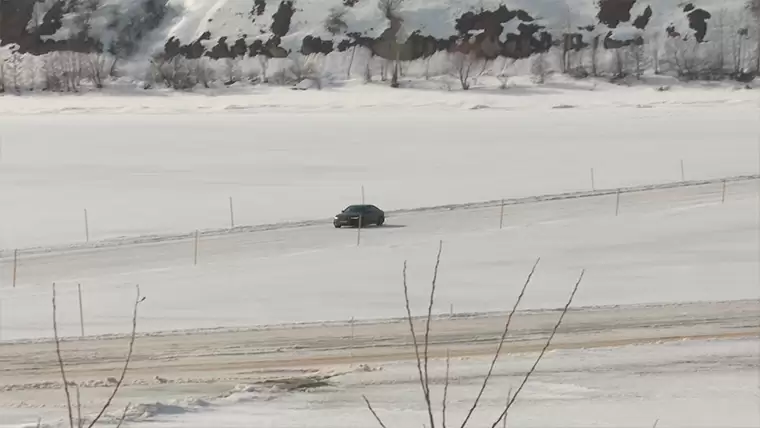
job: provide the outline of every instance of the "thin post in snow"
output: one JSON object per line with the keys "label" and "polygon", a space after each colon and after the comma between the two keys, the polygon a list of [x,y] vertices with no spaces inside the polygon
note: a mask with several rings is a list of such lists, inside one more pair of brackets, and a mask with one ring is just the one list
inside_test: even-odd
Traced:
{"label": "thin post in snow", "polygon": [[230,220],[231,229],[235,227],[234,216],[233,199],[230,195],[229,200]]}
{"label": "thin post in snow", "polygon": [[500,222],[499,229],[501,229],[503,228],[504,210],[504,206],[505,202],[503,198],[501,201],[500,210]]}
{"label": "thin post in snow", "polygon": [[590,174],[591,184],[592,191],[595,191],[595,174],[593,166],[590,170]]}
{"label": "thin post in snow", "polygon": [[454,307],[453,303],[450,303],[450,318],[453,318],[454,312]]}
{"label": "thin post in snow", "polygon": [[84,209],[84,218],[85,228],[86,242],[89,242],[90,238],[89,227],[88,217],[88,213],[87,209]]}
{"label": "thin post in snow", "polygon": [[361,233],[363,218],[364,217],[360,215],[358,220],[357,229],[357,246],[360,246],[361,237]]}
{"label": "thin post in snow", "polygon": [[681,182],[685,182],[685,178],[684,163],[683,159],[681,159],[680,162],[681,178]]}
{"label": "thin post in snow", "polygon": [[616,205],[615,216],[618,216],[619,214],[620,200],[620,196],[621,192],[619,188],[616,193]]}
{"label": "thin post in snow", "polygon": [[353,364],[354,350],[355,327],[354,324],[354,317],[351,317],[350,322],[350,356],[351,364]]}
{"label": "thin post in snow", "polygon": [[364,185],[362,185],[361,188],[361,198],[362,204],[365,204],[365,192]]}
{"label": "thin post in snow", "polygon": [[84,326],[83,307],[82,288],[80,283],[77,284],[78,288],[79,312],[80,318],[80,330],[81,338],[84,338],[85,335]]}
{"label": "thin post in snow", "polygon": [[726,193],[727,181],[724,179],[722,182],[722,192],[721,203],[723,204],[725,203]]}
{"label": "thin post in snow", "polygon": [[18,257],[18,249],[15,249],[14,252],[13,268],[12,279],[12,287],[15,288],[16,286],[17,275]]}
{"label": "thin post in snow", "polygon": [[198,250],[199,244],[199,230],[195,230],[194,245],[194,265],[197,265],[198,261],[198,254],[199,248]]}

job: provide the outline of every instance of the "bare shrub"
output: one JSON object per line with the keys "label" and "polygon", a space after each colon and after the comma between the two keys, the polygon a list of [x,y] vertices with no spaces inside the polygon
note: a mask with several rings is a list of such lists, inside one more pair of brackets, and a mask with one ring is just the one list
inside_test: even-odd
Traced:
{"label": "bare shrub", "polygon": [[[132,356],[136,337],[136,331],[139,305],[146,299],[141,296],[139,286],[136,286],[136,297],[134,302],[132,318],[132,328],[128,346],[128,351],[124,361],[124,365],[109,397],[101,407],[99,412],[86,424],[86,419],[82,418],[80,393],[78,385],[69,381],[67,377],[65,366],[65,362],[61,350],[61,341],[58,330],[57,315],[56,284],[53,284],[52,291],[53,329],[57,360],[63,384],[68,415],[68,419],[70,428],[78,427],[82,428],[86,425],[89,428],[94,427],[108,410],[111,406],[113,399],[118,393],[122,385],[128,371]],[[69,388],[72,384],[76,390],[76,406],[72,402]],[[123,423],[128,407],[125,409],[119,422],[119,427]],[[74,416],[74,411],[75,407],[77,414],[76,419]]]}
{"label": "bare shrub", "polygon": [[[435,297],[443,244],[440,242],[435,264],[428,303],[427,313],[424,318],[425,328],[421,339],[419,339],[414,324],[414,318],[411,312],[407,280],[407,263],[404,262],[402,274],[404,299],[408,324],[415,356],[418,378],[427,412],[428,422],[425,426],[436,428],[435,412],[431,400],[428,366],[429,360],[430,328]],[[490,428],[496,428],[498,424],[504,420],[550,346],[570,307],[584,276],[584,271],[581,271],[571,293],[542,349],[529,370],[524,374],[521,382],[514,392],[510,389],[509,396],[499,416]],[[495,365],[498,360],[509,330],[512,319],[520,304],[540,261],[540,257],[535,263],[527,277],[513,306],[506,319],[504,327],[489,367],[482,384],[460,427],[465,428],[478,407],[483,394],[492,376]],[[447,350],[446,363],[446,374],[441,411],[442,428],[446,427],[446,419],[449,378],[450,355]],[[362,396],[367,407],[381,428],[387,427],[366,396]]]}
{"label": "bare shrub", "polygon": [[114,73],[116,62],[116,58],[108,54],[96,53],[92,53],[84,56],[85,60],[86,74],[97,88],[103,88],[104,81]]}
{"label": "bare shrub", "polygon": [[161,82],[170,88],[178,90],[186,90],[194,88],[198,81],[197,77],[192,73],[197,69],[194,69],[186,58],[180,56],[176,56],[168,60],[161,57],[155,58],[151,61],[154,81]]}
{"label": "bare shrub", "polygon": [[477,58],[474,52],[467,53],[457,52],[453,52],[451,55],[451,69],[450,74],[458,79],[460,86],[463,90],[469,90],[471,86],[471,77],[474,71],[478,69],[479,64],[484,61]]}
{"label": "bare shrub", "polygon": [[323,65],[322,63],[323,55],[319,54],[312,54],[305,56],[301,55],[297,55],[291,58],[291,62],[290,71],[293,75],[296,84],[306,80],[311,80],[316,85],[318,89],[322,89],[322,73]]}

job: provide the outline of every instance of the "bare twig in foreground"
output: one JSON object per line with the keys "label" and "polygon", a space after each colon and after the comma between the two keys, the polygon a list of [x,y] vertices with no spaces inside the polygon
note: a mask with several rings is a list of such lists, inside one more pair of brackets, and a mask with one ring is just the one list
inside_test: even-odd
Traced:
{"label": "bare twig in foreground", "polygon": [[53,282],[52,289],[52,299],[53,321],[53,328],[54,336],[57,358],[61,374],[66,400],[70,428],[74,428],[73,412],[70,393],[68,387],[68,383],[64,366],[64,362],[61,354],[60,343],[60,338],[58,332],[57,315],[56,286]]}
{"label": "bare twig in foreground", "polygon": [[429,395],[428,386],[425,382],[425,378],[423,374],[422,365],[422,361],[419,350],[419,346],[417,340],[413,323],[413,318],[411,313],[411,309],[409,301],[407,277],[407,263],[405,260],[402,273],[403,277],[403,285],[405,304],[409,326],[411,333],[420,383],[423,393],[429,408]]}
{"label": "bare twig in foreground", "polygon": [[362,395],[362,397],[366,404],[369,410],[382,428],[387,428],[383,422],[377,414],[369,401],[366,397],[366,396]]}
{"label": "bare twig in foreground", "polygon": [[543,348],[537,357],[529,371],[525,375],[521,383],[510,400],[507,404],[497,420],[493,423],[491,428],[496,428],[500,421],[504,418],[515,401],[518,397],[523,388],[533,373],[549,347],[567,312],[582,281],[585,271],[586,270],[582,270],[569,298],[560,315],[552,331]]}
{"label": "bare twig in foreground", "polygon": [[77,426],[78,428],[82,428],[84,423],[83,418],[82,420],[81,403],[81,399],[80,388],[78,384],[75,384],[76,397],[77,415]]}
{"label": "bare twig in foreground", "polygon": [[516,311],[519,306],[526,291],[530,283],[540,261],[539,257],[534,264],[524,283],[524,284],[508,316],[498,345],[485,378],[473,404],[469,410],[464,420],[461,425],[461,428],[464,428],[467,424],[470,418],[476,409],[483,394],[492,375],[496,363],[498,359],[510,327],[511,321]]}
{"label": "bare twig in foreground", "polygon": [[125,359],[125,363],[120,376],[111,394],[106,402],[103,406],[98,414],[88,426],[88,428],[92,428],[104,414],[110,406],[114,397],[116,396],[125,378],[131,359],[133,351],[136,334],[138,307],[141,302],[144,301],[144,297],[141,297],[139,285],[136,285],[136,297],[133,309],[132,328],[127,355]]}
{"label": "bare twig in foreground", "polygon": [[448,391],[450,380],[450,353],[447,348],[446,357],[446,367],[444,388],[443,392],[442,405],[442,428],[447,428],[447,409]]}
{"label": "bare twig in foreground", "polygon": [[131,405],[131,403],[128,403],[125,407],[123,411],[122,415],[116,427],[117,428],[121,428],[122,425],[126,418],[127,412],[129,409]]}
{"label": "bare twig in foreground", "polygon": [[429,340],[430,328],[432,316],[432,312],[436,290],[438,273],[440,264],[443,242],[444,241],[439,241],[439,247],[436,259],[433,275],[429,300],[424,339],[424,372],[425,398],[426,404],[428,408],[428,412],[431,428],[435,428],[435,424],[433,415],[433,411],[430,396],[430,385],[428,373],[429,353],[428,355],[429,345]]}

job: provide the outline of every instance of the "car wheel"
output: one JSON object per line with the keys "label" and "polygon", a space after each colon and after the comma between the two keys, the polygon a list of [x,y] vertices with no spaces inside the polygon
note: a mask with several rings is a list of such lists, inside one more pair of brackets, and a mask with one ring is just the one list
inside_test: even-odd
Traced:
{"label": "car wheel", "polygon": [[341,225],[339,224],[334,224],[334,227],[337,228],[341,228]]}
{"label": "car wheel", "polygon": [[378,225],[376,226],[382,226],[384,223],[384,219],[385,221],[384,217],[380,217],[376,224]]}

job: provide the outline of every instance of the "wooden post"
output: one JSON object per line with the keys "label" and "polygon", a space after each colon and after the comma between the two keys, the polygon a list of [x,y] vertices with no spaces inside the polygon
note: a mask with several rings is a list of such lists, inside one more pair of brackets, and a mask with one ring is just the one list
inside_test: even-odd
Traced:
{"label": "wooden post", "polygon": [[230,216],[230,220],[231,228],[234,228],[235,226],[234,218],[233,199],[232,197],[229,197],[229,202]]}
{"label": "wooden post", "polygon": [[620,199],[620,189],[618,189],[616,193],[616,209],[615,214],[617,217],[619,213]]}
{"label": "wooden post", "polygon": [[358,220],[357,229],[357,246],[361,245],[360,244],[361,238],[361,233],[363,218],[364,217],[360,215]]}
{"label": "wooden post", "polygon": [[685,180],[684,162],[683,160],[680,160],[681,177],[681,181],[684,182]]}
{"label": "wooden post", "polygon": [[505,203],[504,199],[501,200],[500,217],[500,222],[499,229],[502,229],[503,227],[504,209],[504,203]]}
{"label": "wooden post", "polygon": [[354,350],[354,342],[355,332],[354,321],[354,317],[351,317],[350,322],[350,328],[351,332],[350,339],[350,352],[351,364],[353,364]]}
{"label": "wooden post", "polygon": [[194,248],[194,265],[197,265],[198,261],[198,257],[199,237],[199,231],[197,230],[195,231]]}
{"label": "wooden post", "polygon": [[83,306],[82,291],[81,284],[78,283],[78,294],[79,304],[80,326],[80,330],[81,336],[83,339],[85,335],[84,328]]}
{"label": "wooden post", "polygon": [[16,286],[17,275],[18,257],[18,251],[17,248],[14,252],[13,270],[12,279],[12,285],[14,289]]}
{"label": "wooden post", "polygon": [[721,202],[722,204],[725,203],[726,191],[727,184],[726,180],[723,180],[722,183],[722,195]]}
{"label": "wooden post", "polygon": [[592,167],[590,171],[591,185],[592,191],[595,191],[595,179],[594,168]]}
{"label": "wooden post", "polygon": [[362,204],[365,204],[365,194],[364,185],[362,185],[361,188],[361,198]]}
{"label": "wooden post", "polygon": [[86,242],[89,242],[90,238],[89,229],[88,218],[88,214],[87,209],[84,209],[84,220],[85,226]]}
{"label": "wooden post", "polygon": [[453,318],[454,312],[454,306],[452,302],[450,305],[450,318]]}

